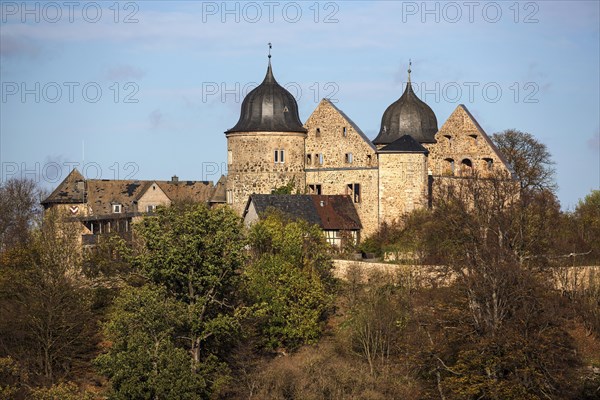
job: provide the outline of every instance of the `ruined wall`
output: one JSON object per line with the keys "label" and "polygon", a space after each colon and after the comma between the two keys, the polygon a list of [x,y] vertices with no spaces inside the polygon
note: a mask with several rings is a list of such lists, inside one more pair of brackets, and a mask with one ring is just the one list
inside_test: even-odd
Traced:
{"label": "ruined wall", "polygon": [[379,217],[380,223],[386,222],[390,223],[396,220],[404,214],[423,207],[427,206],[428,175],[427,170],[427,156],[422,153],[379,153]]}
{"label": "ruined wall", "polygon": [[[282,132],[256,132],[240,133],[236,132],[227,135],[228,165],[228,176],[226,188],[228,200],[235,211],[241,215],[243,211],[249,196],[254,193],[263,194],[269,194],[274,189],[285,185],[292,180],[298,192],[303,192],[305,185],[304,160],[304,143],[306,134],[302,133]],[[276,150],[284,150],[284,162],[275,162],[274,154]]]}
{"label": "ruined wall", "polygon": [[508,170],[508,166],[488,136],[469,112],[464,105],[459,105],[446,121],[435,136],[437,143],[433,144],[422,144],[430,151],[428,168],[434,176],[468,176],[475,172],[480,176],[484,176],[498,169]]}
{"label": "ruined wall", "polygon": [[360,189],[359,201],[354,203],[363,227],[360,237],[364,238],[375,232],[378,227],[377,210],[378,200],[377,196],[378,188],[377,157],[375,149],[369,140],[347,116],[333,105],[328,99],[323,99],[304,125],[308,131],[305,147],[305,160],[307,193],[313,193],[311,185],[321,185],[321,194],[333,195],[338,194],[347,195],[353,195],[352,189],[347,186],[358,184]]}

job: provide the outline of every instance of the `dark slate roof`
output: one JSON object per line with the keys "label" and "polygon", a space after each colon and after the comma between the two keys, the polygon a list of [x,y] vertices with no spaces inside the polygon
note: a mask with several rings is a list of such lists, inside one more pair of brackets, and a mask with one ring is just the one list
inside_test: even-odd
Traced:
{"label": "dark slate roof", "polygon": [[364,140],[367,144],[371,146],[375,151],[377,149],[376,148],[371,141],[362,131],[355,122],[346,115],[342,110],[337,107],[328,99],[322,99],[327,102],[341,115]]}
{"label": "dark slate roof", "polygon": [[413,91],[411,83],[409,81],[404,92],[400,98],[389,106],[384,113],[382,118],[380,131],[377,137],[372,142],[377,145],[383,145],[390,144],[404,135],[410,135],[416,140],[421,143],[436,143],[434,136],[438,132],[437,119],[432,109],[425,103],[419,99]]}
{"label": "dark slate roof", "polygon": [[361,223],[351,198],[343,195],[285,195],[263,194],[252,194],[249,199],[244,213],[244,217],[251,202],[253,204],[259,216],[263,215],[270,209],[275,209],[295,219],[303,219],[311,224],[315,224],[326,230],[357,230],[361,228]]}
{"label": "dark slate roof", "polygon": [[297,103],[292,94],[284,88],[278,84],[273,75],[270,60],[265,78],[261,84],[250,92],[244,99],[242,103],[240,117],[236,125],[224,133],[265,131],[266,132],[307,132],[300,120]]}
{"label": "dark slate roof", "polygon": [[377,151],[380,153],[423,153],[428,154],[429,152],[426,148],[409,135],[403,135],[402,137],[387,145],[379,150]]}
{"label": "dark slate roof", "polygon": [[78,203],[85,203],[84,192],[84,183],[85,179],[77,169],[73,169],[69,174],[49,196],[40,203],[43,205],[52,204],[69,203],[73,204]]}

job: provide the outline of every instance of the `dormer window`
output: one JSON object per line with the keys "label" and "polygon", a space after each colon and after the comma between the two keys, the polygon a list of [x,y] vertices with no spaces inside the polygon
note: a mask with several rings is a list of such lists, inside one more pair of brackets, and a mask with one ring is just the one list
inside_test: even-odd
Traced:
{"label": "dormer window", "polygon": [[121,213],[122,211],[122,205],[120,204],[113,204],[112,207],[112,212],[115,213]]}

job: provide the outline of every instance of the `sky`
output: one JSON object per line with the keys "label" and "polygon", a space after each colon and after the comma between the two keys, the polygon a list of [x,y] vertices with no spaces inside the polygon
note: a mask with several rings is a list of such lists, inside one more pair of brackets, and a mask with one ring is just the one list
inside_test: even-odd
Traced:
{"label": "sky", "polygon": [[31,178],[51,190],[76,166],[88,179],[169,179],[173,174],[184,180],[217,180],[225,171],[226,143],[224,132],[236,124],[244,95],[263,80],[267,66],[268,43],[272,43],[272,62],[275,78],[297,98],[302,122],[306,120],[323,97],[333,101],[372,139],[377,135],[384,110],[400,97],[406,84],[408,64],[411,59],[413,90],[434,110],[440,127],[457,106],[464,103],[489,135],[511,128],[530,133],[547,146],[555,163],[558,194],[563,210],[574,210],[579,200],[600,186],[600,1],[459,1],[455,2],[391,1],[259,1],[255,2],[191,1],[0,1],[0,6],[0,161],[2,182],[13,177]]}

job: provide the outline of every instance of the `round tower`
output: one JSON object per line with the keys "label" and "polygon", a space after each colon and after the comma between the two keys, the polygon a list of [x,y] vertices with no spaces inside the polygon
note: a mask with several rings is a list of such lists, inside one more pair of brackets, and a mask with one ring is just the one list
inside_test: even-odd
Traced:
{"label": "round tower", "polygon": [[267,73],[262,83],[248,94],[243,100],[239,120],[234,127],[226,131],[228,158],[228,174],[226,187],[227,193],[227,201],[240,215],[243,211],[249,196],[254,193],[261,194],[270,194],[274,189],[291,184],[294,192],[305,188],[304,157],[304,145],[307,131],[300,120],[297,103],[292,94],[278,84],[273,75],[269,53]]}
{"label": "round tower", "polygon": [[419,99],[412,89],[411,78],[410,79],[411,70],[409,66],[408,73],[408,81],[404,92],[400,98],[389,106],[384,113],[382,118],[380,131],[378,135],[373,141],[377,148],[381,148],[397,140],[405,135],[409,135],[419,143],[436,143],[434,136],[438,130],[436,117],[433,111],[426,103]]}

